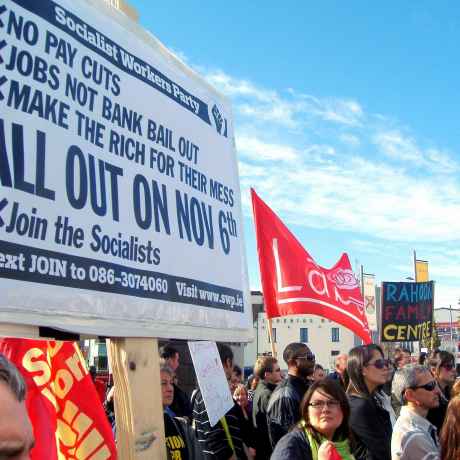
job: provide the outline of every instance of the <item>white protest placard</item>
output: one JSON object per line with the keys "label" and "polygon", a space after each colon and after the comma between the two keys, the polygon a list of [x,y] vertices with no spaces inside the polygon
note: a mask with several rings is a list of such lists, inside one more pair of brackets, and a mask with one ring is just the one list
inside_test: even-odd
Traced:
{"label": "white protest placard", "polygon": [[252,340],[252,321],[244,245],[239,181],[230,103],[170,53],[155,38],[117,11],[97,1],[8,0],[0,6],[0,315],[7,322],[49,326],[84,333],[113,336],[140,336],[237,341]]}
{"label": "white protest placard", "polygon": [[234,403],[215,342],[203,341],[198,342],[188,342],[190,352],[198,382],[204,402],[211,426],[213,426],[233,407]]}

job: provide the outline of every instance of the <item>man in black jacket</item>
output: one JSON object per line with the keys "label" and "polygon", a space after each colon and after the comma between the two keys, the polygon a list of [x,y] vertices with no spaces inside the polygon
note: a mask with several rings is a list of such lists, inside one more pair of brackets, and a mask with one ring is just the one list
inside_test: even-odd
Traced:
{"label": "man in black jacket", "polygon": [[[251,437],[252,431],[245,420],[240,407],[236,403],[216,425],[211,426],[202,395],[199,389],[193,399],[193,416],[196,426],[196,430],[198,441],[202,449],[204,460],[248,460],[244,450],[243,442],[249,447],[254,447]],[[233,353],[230,347],[219,342],[217,346],[219,354],[228,383],[232,375],[233,365]],[[224,419],[228,427],[228,433],[231,438],[231,445],[221,420]]]}
{"label": "man in black jacket", "polygon": [[273,357],[269,356],[264,356],[257,359],[254,368],[254,374],[260,379],[255,392],[253,399],[252,417],[253,423],[256,433],[256,459],[269,459],[272,452],[268,431],[267,422],[267,408],[270,397],[277,384],[282,380],[281,375],[281,370],[277,360]]}
{"label": "man in black jacket", "polygon": [[267,411],[267,422],[271,445],[274,448],[279,439],[287,433],[290,427],[299,421],[300,417],[300,403],[309,386],[308,377],[313,373],[315,361],[315,357],[310,350],[308,346],[303,343],[291,343],[285,349],[283,353],[283,358],[288,367],[288,375],[286,380],[279,384],[272,394],[269,401]]}

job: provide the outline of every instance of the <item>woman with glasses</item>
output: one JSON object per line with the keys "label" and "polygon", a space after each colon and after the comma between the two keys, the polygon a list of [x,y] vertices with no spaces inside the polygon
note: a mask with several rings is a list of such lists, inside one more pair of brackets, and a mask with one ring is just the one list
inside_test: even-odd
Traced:
{"label": "woman with glasses", "polygon": [[300,407],[301,415],[301,420],[295,427],[279,441],[270,459],[272,460],[355,460],[350,450],[350,433],[348,424],[350,411],[349,404],[345,392],[337,382],[331,379],[323,379],[312,384],[303,399]]}
{"label": "woman with glasses", "polygon": [[392,426],[390,415],[382,403],[379,391],[388,379],[390,368],[390,361],[385,359],[381,348],[375,344],[357,346],[350,351],[347,366],[347,371],[350,379],[347,391],[351,410],[350,417],[350,427],[355,439],[354,448],[354,454],[357,460],[391,460],[391,448]]}
{"label": "woman with glasses", "polygon": [[437,350],[433,352],[429,360],[430,369],[440,388],[441,392],[439,407],[432,409],[428,412],[427,418],[437,429],[439,434],[445,418],[447,408],[450,398],[451,388],[455,382],[456,376],[455,360],[453,355],[450,352]]}

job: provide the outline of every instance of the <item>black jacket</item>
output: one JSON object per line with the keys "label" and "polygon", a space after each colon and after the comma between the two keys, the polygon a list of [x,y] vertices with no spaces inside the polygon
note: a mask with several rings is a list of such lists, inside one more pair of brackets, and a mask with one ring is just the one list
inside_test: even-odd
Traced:
{"label": "black jacket", "polygon": [[192,417],[192,409],[189,397],[184,391],[177,386],[178,385],[173,384],[174,390],[174,396],[172,404],[169,406],[176,416],[181,417]]}
{"label": "black jacket", "polygon": [[252,420],[255,431],[256,438],[255,442],[256,454],[256,459],[264,460],[269,459],[272,452],[268,431],[267,420],[267,409],[270,397],[273,391],[276,387],[276,385],[268,383],[261,379],[258,384],[253,397],[252,416]]}
{"label": "black jacket", "polygon": [[388,412],[383,408],[379,406],[373,397],[366,398],[355,396],[349,396],[350,410],[350,427],[355,437],[354,454],[357,460],[391,460],[391,445],[392,429],[391,420]]}
{"label": "black jacket", "polygon": [[310,384],[304,379],[290,375],[288,375],[287,379],[281,382],[273,392],[270,398],[267,409],[267,422],[270,440],[273,449],[278,441],[288,432],[289,428],[299,421],[300,417],[300,403]]}
{"label": "black jacket", "polygon": [[305,434],[302,430],[296,428],[281,438],[277,444],[275,450],[269,460],[312,460],[311,449]]}

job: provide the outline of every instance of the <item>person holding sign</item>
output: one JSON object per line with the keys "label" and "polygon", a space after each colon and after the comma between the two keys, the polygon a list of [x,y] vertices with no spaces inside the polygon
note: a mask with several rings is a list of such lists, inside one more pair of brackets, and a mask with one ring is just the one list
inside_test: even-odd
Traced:
{"label": "person holding sign", "polygon": [[[197,435],[203,454],[205,460],[247,460],[243,443],[250,448],[254,447],[254,439],[251,439],[251,432],[246,423],[240,407],[235,403],[225,415],[215,425],[211,425],[209,417],[201,390],[197,390],[196,394],[193,400],[193,416],[196,428]],[[220,358],[228,384],[230,384],[233,368],[233,353],[230,347],[220,342],[217,347]]]}
{"label": "person holding sign", "polygon": [[283,437],[278,443],[272,455],[271,460],[355,460],[350,451],[350,430],[348,425],[350,408],[345,392],[337,382],[331,379],[323,379],[312,384],[302,401],[300,410],[302,417],[296,427]]}

